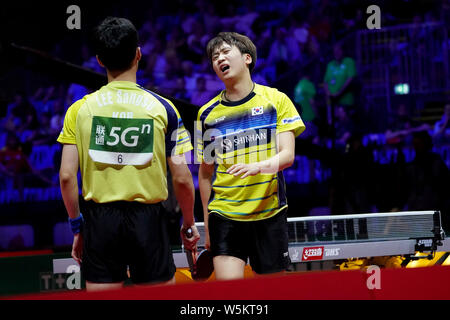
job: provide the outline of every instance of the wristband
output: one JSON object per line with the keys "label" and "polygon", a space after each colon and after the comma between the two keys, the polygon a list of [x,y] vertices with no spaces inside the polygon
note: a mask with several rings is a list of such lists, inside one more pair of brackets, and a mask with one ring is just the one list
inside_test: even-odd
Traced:
{"label": "wristband", "polygon": [[84,216],[80,213],[78,217],[74,219],[68,218],[69,223],[73,234],[75,235],[81,232],[81,229],[84,221],[83,217]]}

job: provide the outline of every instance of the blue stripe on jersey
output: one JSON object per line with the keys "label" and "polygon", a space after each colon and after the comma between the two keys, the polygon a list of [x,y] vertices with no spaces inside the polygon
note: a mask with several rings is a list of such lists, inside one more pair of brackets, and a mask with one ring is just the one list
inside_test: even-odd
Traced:
{"label": "blue stripe on jersey", "polygon": [[235,119],[227,119],[217,124],[212,126],[213,127],[218,129],[225,134],[226,130],[243,130],[250,129],[254,127],[260,127],[272,125],[277,123],[277,116],[276,111],[277,110],[273,109],[265,114],[257,116],[250,116],[242,115],[242,117]]}
{"label": "blue stripe on jersey", "polygon": [[[219,100],[214,103],[205,109],[200,116],[199,120],[201,124],[202,128],[202,130],[205,129],[205,120],[206,118],[214,108],[220,104],[220,100]],[[201,138],[201,142],[197,141],[195,145],[195,151],[198,155],[198,151],[202,149],[205,149],[210,142],[203,141],[203,138]],[[198,135],[202,137],[203,137],[202,132],[197,130]],[[203,158],[203,151],[202,153],[201,152]]]}
{"label": "blue stripe on jersey", "polygon": [[264,184],[272,182],[272,181],[277,179],[277,177],[275,177],[270,180],[262,182],[252,184],[242,185],[229,186],[225,186],[213,185],[213,187],[220,188],[230,188],[247,187],[257,185]]}
{"label": "blue stripe on jersey", "polygon": [[[166,152],[166,156],[170,156],[172,151],[176,147],[177,141],[171,141],[172,133],[182,125],[182,121],[178,117],[175,111],[171,105],[165,99],[153,92],[147,89],[137,85],[137,87],[149,93],[153,96],[165,107],[167,114],[168,119],[167,120],[168,126],[167,124],[167,129],[165,139]],[[181,121],[181,125],[180,124]]]}
{"label": "blue stripe on jersey", "polygon": [[229,212],[223,211],[216,209],[210,210],[213,212],[217,212],[225,214],[241,215],[244,216],[256,215],[257,214],[264,213],[276,210],[277,210],[281,207],[276,207],[274,208],[268,209],[260,211],[253,212],[251,213],[233,212]]}
{"label": "blue stripe on jersey", "polygon": [[255,201],[264,200],[269,198],[275,195],[277,195],[277,192],[274,193],[270,195],[265,197],[249,199],[241,200],[231,200],[223,198],[217,198],[213,200],[216,200],[230,202],[240,203],[242,202]]}
{"label": "blue stripe on jersey", "polygon": [[243,129],[241,128],[235,128],[234,131],[227,132],[226,130],[219,130],[219,132],[223,133],[223,135],[217,136],[215,136],[215,138],[219,138],[231,136],[242,133],[247,132],[248,132],[251,130],[256,130],[261,129],[259,130],[270,129],[274,129],[276,128],[276,124],[268,124],[270,125],[256,126],[255,126]]}
{"label": "blue stripe on jersey", "polygon": [[182,142],[186,140],[189,140],[189,136],[186,137],[182,138],[181,137],[178,141],[177,139],[177,143]]}
{"label": "blue stripe on jersey", "polygon": [[182,145],[190,142],[189,138],[188,140],[183,141],[181,142],[177,142],[177,145],[180,146]]}
{"label": "blue stripe on jersey", "polygon": [[220,104],[220,100],[218,100],[206,109],[204,110],[200,116],[200,121],[204,126],[204,122],[206,118],[214,108],[215,107]]}

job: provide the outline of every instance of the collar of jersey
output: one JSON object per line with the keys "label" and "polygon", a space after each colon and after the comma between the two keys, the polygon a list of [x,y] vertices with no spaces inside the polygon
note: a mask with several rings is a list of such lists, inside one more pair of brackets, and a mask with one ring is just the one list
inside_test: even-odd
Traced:
{"label": "collar of jersey", "polygon": [[225,106],[237,106],[241,105],[245,103],[254,97],[256,94],[253,89],[253,91],[248,94],[247,96],[240,100],[236,101],[228,101],[221,99],[221,104]]}
{"label": "collar of jersey", "polygon": [[115,87],[120,86],[127,86],[131,87],[132,86],[136,86],[137,84],[137,83],[130,81],[111,81],[105,86],[111,86]]}

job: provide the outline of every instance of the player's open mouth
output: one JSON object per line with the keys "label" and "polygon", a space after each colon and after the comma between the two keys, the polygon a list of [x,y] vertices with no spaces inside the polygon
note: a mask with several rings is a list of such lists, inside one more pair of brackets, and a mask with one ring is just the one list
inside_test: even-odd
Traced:
{"label": "player's open mouth", "polygon": [[225,65],[221,67],[221,71],[223,72],[227,71],[230,67],[229,65]]}

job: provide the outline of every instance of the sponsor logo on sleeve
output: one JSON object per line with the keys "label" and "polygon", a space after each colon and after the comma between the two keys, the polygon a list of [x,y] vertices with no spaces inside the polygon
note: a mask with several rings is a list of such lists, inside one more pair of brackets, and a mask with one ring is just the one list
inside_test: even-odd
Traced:
{"label": "sponsor logo on sleeve", "polygon": [[215,123],[217,123],[225,120],[226,118],[226,116],[221,116],[223,117],[220,117],[216,119],[215,118]]}
{"label": "sponsor logo on sleeve", "polygon": [[288,124],[299,121],[301,120],[300,116],[296,116],[294,117],[282,119],[282,124]]}

